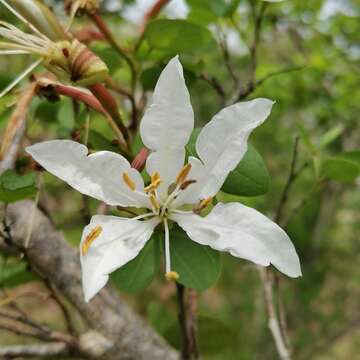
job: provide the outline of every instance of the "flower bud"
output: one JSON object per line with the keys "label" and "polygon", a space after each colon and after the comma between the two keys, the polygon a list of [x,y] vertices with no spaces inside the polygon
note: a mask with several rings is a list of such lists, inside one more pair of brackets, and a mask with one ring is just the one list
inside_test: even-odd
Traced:
{"label": "flower bud", "polygon": [[61,79],[65,78],[69,80],[73,83],[80,86],[87,86],[104,81],[108,76],[108,69],[104,62],[84,45],[75,39],[71,41],[65,41],[56,43],[52,52],[45,60],[44,64],[47,68]]}
{"label": "flower bud", "polygon": [[50,10],[50,9],[37,0],[8,0],[9,5],[21,16],[40,32],[53,41],[59,41],[69,39],[64,29],[54,14]]}
{"label": "flower bud", "polygon": [[97,0],[65,0],[64,2],[64,6],[65,10],[72,16],[77,14],[76,13],[80,14],[84,12],[90,13],[95,13],[99,7],[99,1]]}

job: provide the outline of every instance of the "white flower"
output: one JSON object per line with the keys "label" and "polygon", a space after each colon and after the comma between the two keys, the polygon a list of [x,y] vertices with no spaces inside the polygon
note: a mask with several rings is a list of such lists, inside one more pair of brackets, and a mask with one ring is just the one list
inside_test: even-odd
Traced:
{"label": "white flower", "polygon": [[[270,113],[273,102],[266,99],[257,99],[232,105],[219,112],[202,130],[197,140],[196,147],[199,158],[189,157],[189,162],[184,167],[186,145],[193,129],[194,119],[188,91],[185,84],[182,67],[177,56],[170,61],[161,74],[154,91],[153,103],[147,110],[142,120],[140,130],[143,142],[151,151],[146,164],[146,170],[151,176],[151,184],[145,187],[140,173],[131,167],[128,161],[121,155],[103,150],[89,155],[86,146],[72,141],[58,140],[40,143],[27,148],[27,152],[48,171],[57,176],[82,193],[93,197],[111,205],[126,206],[146,209],[145,213],[132,219],[111,216],[95,215],[84,229],[80,246],[84,293],[87,302],[108,282],[109,274],[137,256],[151,236],[156,226],[162,222],[165,234],[166,277],[175,280],[179,274],[171,271],[170,256],[169,222],[177,222],[193,241],[253,262],[266,267],[271,263],[288,276],[296,277],[301,275],[300,263],[294,247],[287,235],[279,226],[255,210],[239,203],[217,204],[206,217],[199,216],[200,211],[205,208],[220,189],[230,171],[235,168],[247,150],[247,140],[251,131],[265,120]],[[191,205],[194,211],[184,211],[184,205]]]}

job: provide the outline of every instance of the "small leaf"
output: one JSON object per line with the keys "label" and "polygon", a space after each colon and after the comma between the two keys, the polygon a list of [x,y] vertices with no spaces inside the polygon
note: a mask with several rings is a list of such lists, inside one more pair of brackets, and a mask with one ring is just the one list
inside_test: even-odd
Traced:
{"label": "small leaf", "polygon": [[113,283],[119,290],[130,293],[137,293],[149,286],[159,269],[160,263],[160,249],[158,236],[154,235],[152,237],[141,251],[137,257],[122,267],[111,274],[111,278]]}
{"label": "small leaf", "polygon": [[[237,334],[235,330],[219,319],[205,316],[199,316],[198,321],[198,336],[200,353],[206,355],[211,355],[222,354],[226,351],[236,349],[237,345]],[[165,332],[165,337],[169,343],[177,349],[181,349],[181,336],[178,322],[174,324]]]}
{"label": "small leaf", "polygon": [[104,136],[98,132],[94,130],[90,130],[88,142],[91,147],[95,150],[105,150],[109,151],[116,152],[118,151],[117,147],[111,143],[111,141]]}
{"label": "small leaf", "polygon": [[140,76],[140,80],[145,91],[146,90],[153,90],[155,86],[163,68],[162,66],[157,65],[144,70]]}
{"label": "small leaf", "polygon": [[327,178],[337,181],[345,183],[349,183],[355,180],[360,174],[360,168],[355,162],[339,157],[336,157],[325,160],[322,165],[322,175]]}
{"label": "small leaf", "polygon": [[228,176],[222,188],[223,191],[231,194],[243,196],[256,196],[264,194],[269,190],[270,178],[267,168],[262,158],[252,145],[249,145],[248,150],[238,165]]}
{"label": "small leaf", "polygon": [[183,230],[179,226],[175,225],[171,230],[170,235],[170,245],[172,270],[177,272],[180,276],[178,282],[188,287],[201,291],[205,290],[213,285],[218,280],[221,269],[221,261],[220,254],[216,251],[207,246],[201,245],[191,240]]}
{"label": "small leaf", "polygon": [[197,24],[194,24],[185,20],[176,20],[162,19],[150,22],[146,29],[144,36],[153,48],[164,51],[169,54],[174,54],[187,53],[191,54],[204,52],[204,50],[208,50],[216,45],[211,33],[208,29]]}
{"label": "small leaf", "polygon": [[331,129],[323,134],[320,139],[319,146],[318,144],[319,149],[322,149],[326,147],[336,140],[343,132],[344,131],[344,127],[339,125]]}
{"label": "small leaf", "polygon": [[0,267],[0,286],[10,288],[38,279],[35,275],[27,269],[27,265],[24,263],[18,263],[6,264],[6,263]]}
{"label": "small leaf", "polygon": [[348,151],[341,153],[336,157],[341,158],[342,158],[355,163],[359,166],[360,166],[360,150],[350,150],[352,151]]}
{"label": "small leaf", "polygon": [[19,175],[9,169],[0,176],[0,201],[7,203],[13,202],[28,198],[31,198],[35,196],[37,192],[37,189],[35,185],[36,180],[36,176],[33,172],[25,175]]}

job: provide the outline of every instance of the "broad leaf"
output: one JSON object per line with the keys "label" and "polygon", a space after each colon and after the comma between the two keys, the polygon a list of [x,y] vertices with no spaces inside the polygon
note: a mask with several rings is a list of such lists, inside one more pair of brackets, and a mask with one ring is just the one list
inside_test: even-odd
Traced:
{"label": "broad leaf", "polygon": [[176,20],[163,19],[152,21],[147,27],[145,33],[145,37],[151,46],[156,49],[164,51],[169,54],[180,54],[187,53],[192,54],[201,52],[215,46],[215,42],[210,31],[206,28],[196,24],[194,24],[185,20]]}
{"label": "broad leaf", "polygon": [[101,151],[105,150],[109,151],[116,152],[118,151],[117,147],[111,143],[112,142],[100,133],[94,130],[90,130],[89,133],[89,137],[88,142],[91,148],[95,150]]}
{"label": "broad leaf", "polygon": [[270,177],[266,166],[262,158],[252,145],[249,145],[248,150],[238,165],[228,176],[222,188],[223,191],[231,194],[243,196],[256,196],[264,194],[268,192],[270,183]]}
{"label": "broad leaf", "polygon": [[218,280],[221,269],[221,258],[219,253],[209,247],[198,244],[190,239],[184,231],[179,227],[176,224],[170,232],[170,245],[172,270],[176,271],[180,276],[178,282],[188,287],[201,291],[205,290],[213,285]]}
{"label": "broad leaf", "polygon": [[22,284],[35,280],[38,278],[28,269],[26,263],[10,263],[9,264],[5,263],[0,267],[0,286],[8,288],[15,287]]}
{"label": "broad leaf", "polygon": [[154,235],[148,242],[136,258],[111,274],[112,283],[120,290],[130,293],[137,293],[149,286],[159,269],[160,261],[160,249],[158,236]]}
{"label": "broad leaf", "polygon": [[[229,174],[221,190],[230,194],[242,196],[256,196],[264,194],[269,190],[270,178],[267,168],[261,156],[251,144],[249,144],[247,152],[236,168]],[[186,146],[186,151],[187,155],[197,157],[196,148],[196,141],[201,129],[195,127]]]}
{"label": "broad leaf", "polygon": [[349,183],[355,180],[360,174],[360,168],[358,164],[354,162],[347,159],[338,157],[336,157],[325,160],[322,165],[322,175],[326,178],[345,183]]}
{"label": "broad leaf", "polygon": [[19,175],[9,169],[0,176],[0,201],[7,203],[9,203],[25,199],[34,197],[36,195],[37,189],[35,185],[36,179],[36,174],[32,173],[24,175]]}

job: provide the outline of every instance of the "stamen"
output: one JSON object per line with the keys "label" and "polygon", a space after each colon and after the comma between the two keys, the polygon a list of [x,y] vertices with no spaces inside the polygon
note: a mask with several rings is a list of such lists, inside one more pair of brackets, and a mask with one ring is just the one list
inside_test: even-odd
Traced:
{"label": "stamen", "polygon": [[162,181],[158,172],[156,172],[151,175],[151,183],[143,189],[147,193],[155,191],[160,185]]}
{"label": "stamen", "polygon": [[179,275],[178,273],[174,271],[170,271],[170,272],[165,273],[165,278],[169,281],[174,281],[178,280],[180,276]]}
{"label": "stamen", "polygon": [[32,64],[6,87],[0,94],[0,98],[7,94],[10,91],[23,79],[35,69],[43,60],[41,59]]}
{"label": "stamen", "polygon": [[96,226],[95,228],[90,231],[90,232],[86,237],[83,243],[81,248],[83,256],[84,255],[86,255],[89,250],[90,247],[94,240],[99,237],[102,231],[103,230],[101,226]]}
{"label": "stamen", "polygon": [[159,210],[160,209],[160,205],[158,201],[154,195],[155,194],[151,194],[150,197],[151,204],[152,204],[155,209],[155,210]]}
{"label": "stamen", "polygon": [[180,185],[185,181],[192,167],[193,166],[189,163],[183,167],[177,176],[176,181],[177,184]]}
{"label": "stamen", "polygon": [[164,218],[165,239],[165,277],[169,280],[176,280],[176,273],[179,276],[176,272],[171,271],[171,261],[170,250],[169,235],[169,231],[168,222],[166,218]]}
{"label": "stamen", "polygon": [[126,172],[124,172],[123,175],[123,180],[129,188],[133,191],[137,190],[136,189],[136,184]]}
{"label": "stamen", "polygon": [[209,197],[207,198],[202,200],[194,207],[193,211],[195,212],[199,212],[205,209],[212,201],[213,197]]}
{"label": "stamen", "polygon": [[152,174],[151,177],[151,183],[154,183],[160,180],[161,180],[160,175],[158,172],[156,172]]}
{"label": "stamen", "polygon": [[188,180],[184,181],[180,186],[180,189],[183,190],[184,190],[189,186],[192,184],[196,183],[198,181],[194,180]]}
{"label": "stamen", "polygon": [[0,0],[1,3],[11,12],[20,20],[26,25],[33,31],[43,38],[48,39],[44,34],[43,34],[34,26],[27,20],[17,11],[4,0]]}

